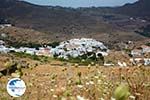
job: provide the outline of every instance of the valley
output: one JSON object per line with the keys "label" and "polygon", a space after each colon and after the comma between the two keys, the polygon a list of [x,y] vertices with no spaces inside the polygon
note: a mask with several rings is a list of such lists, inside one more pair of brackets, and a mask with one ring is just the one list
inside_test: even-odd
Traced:
{"label": "valley", "polygon": [[[0,100],[149,100],[150,98],[150,31],[150,4],[149,0],[139,0],[131,4],[126,4],[122,6],[110,7],[81,7],[77,8],[56,6],[48,6],[32,4],[23,0],[0,0]],[[26,89],[25,94],[17,98],[11,96],[7,93],[6,84],[11,78],[19,78],[25,81]]]}

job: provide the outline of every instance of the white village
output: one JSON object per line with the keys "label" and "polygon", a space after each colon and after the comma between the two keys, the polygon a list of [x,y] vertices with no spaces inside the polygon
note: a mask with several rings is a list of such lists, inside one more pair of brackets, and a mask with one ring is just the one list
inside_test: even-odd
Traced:
{"label": "white village", "polygon": [[[81,56],[90,52],[92,52],[96,54],[96,57],[99,53],[100,54],[105,57],[105,56],[109,57],[111,49],[110,51],[103,43],[98,41],[94,39],[86,38],[81,38],[79,39],[73,39],[66,41],[60,42],[60,44],[54,48],[50,46],[42,47],[37,48],[39,49],[34,48],[24,47],[17,48],[11,47],[6,47],[4,41],[0,40],[0,52],[3,53],[8,53],[13,51],[14,52],[22,52],[27,54],[40,56],[55,57],[53,56],[57,55],[57,58],[62,58],[68,60],[70,56],[71,57],[76,58],[76,57]],[[133,56],[129,59],[128,59],[131,64],[134,65],[142,65],[149,66],[150,64],[150,58],[143,56],[145,55],[149,55],[150,53],[150,46],[148,46],[142,45],[140,49],[135,49],[131,50],[130,55]],[[128,66],[126,62],[120,61],[118,60],[117,64],[109,63],[104,62],[104,66],[112,66],[116,65],[121,67],[125,67]]]}

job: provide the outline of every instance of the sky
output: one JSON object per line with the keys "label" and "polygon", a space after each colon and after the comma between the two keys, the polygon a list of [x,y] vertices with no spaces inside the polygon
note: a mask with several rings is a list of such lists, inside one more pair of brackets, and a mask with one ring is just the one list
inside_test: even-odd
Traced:
{"label": "sky", "polygon": [[89,7],[93,6],[98,7],[102,7],[100,6],[105,7],[103,6],[107,7],[111,6],[111,7],[124,5],[124,4],[128,3],[132,3],[138,1],[136,0],[24,0],[29,2],[31,3],[41,5],[56,6],[71,7],[77,8],[78,7]]}

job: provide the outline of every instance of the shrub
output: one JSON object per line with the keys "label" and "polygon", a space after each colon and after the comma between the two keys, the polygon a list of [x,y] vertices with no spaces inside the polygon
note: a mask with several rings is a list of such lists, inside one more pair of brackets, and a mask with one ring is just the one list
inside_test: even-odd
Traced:
{"label": "shrub", "polygon": [[0,79],[3,75],[0,71]]}
{"label": "shrub", "polygon": [[46,44],[52,47],[53,48],[54,48],[60,44],[60,42],[54,42],[52,43]]}
{"label": "shrub", "polygon": [[124,85],[126,84],[122,84],[120,85],[115,89],[114,94],[114,98],[117,100],[127,100],[127,99],[129,96],[130,95],[128,86]]}
{"label": "shrub", "polygon": [[10,68],[16,65],[16,63],[12,61],[9,61],[4,64],[4,65],[6,68]]}
{"label": "shrub", "polygon": [[77,80],[76,80],[75,84],[77,85],[81,85],[82,83],[80,79],[79,79]]}
{"label": "shrub", "polygon": [[8,74],[7,75],[13,71],[16,70],[17,63],[16,63],[12,61],[9,61],[5,63],[4,66],[6,67],[6,71],[8,71],[4,74]]}
{"label": "shrub", "polygon": [[148,46],[150,46],[150,42],[145,44]]}

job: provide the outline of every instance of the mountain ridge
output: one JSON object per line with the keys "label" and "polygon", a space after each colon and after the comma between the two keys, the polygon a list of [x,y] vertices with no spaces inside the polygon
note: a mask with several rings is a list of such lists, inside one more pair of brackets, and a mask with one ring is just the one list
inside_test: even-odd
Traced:
{"label": "mountain ridge", "polygon": [[132,4],[125,4],[124,6],[116,8],[115,10],[118,10],[116,12],[123,14],[129,15],[132,16],[149,17],[150,17],[150,5],[149,7],[150,3],[150,0],[138,0],[138,1]]}
{"label": "mountain ridge", "polygon": [[[124,10],[127,5],[125,5],[121,7],[109,8],[111,7],[102,7],[80,8],[76,8],[78,9],[55,6],[57,7],[49,6],[40,6],[29,3],[23,1],[13,0],[0,0],[0,17],[4,18],[9,20],[11,24],[15,25],[15,27],[19,27],[29,29],[33,29],[37,31],[43,32],[53,37],[56,37],[52,39],[61,40],[68,39],[76,37],[84,37],[95,38],[101,40],[110,42],[111,41],[119,41],[136,40],[143,39],[143,36],[140,35],[133,32],[137,30],[141,27],[147,25],[148,22],[144,23],[141,21],[144,19],[139,19],[137,15],[134,20],[130,20],[131,16],[129,13],[129,15],[123,12],[122,10]],[[133,4],[130,4],[130,6],[139,4],[140,1],[137,2]],[[129,6],[128,9],[131,8]]]}

